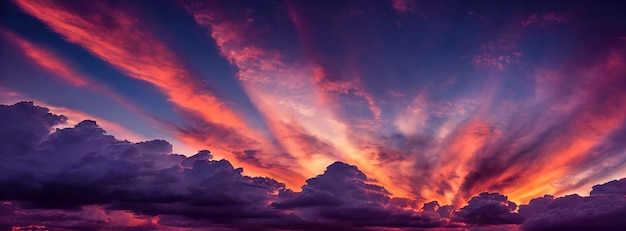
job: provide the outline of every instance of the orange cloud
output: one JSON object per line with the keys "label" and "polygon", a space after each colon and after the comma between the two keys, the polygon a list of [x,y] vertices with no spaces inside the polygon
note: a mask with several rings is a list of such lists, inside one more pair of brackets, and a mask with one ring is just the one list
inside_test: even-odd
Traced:
{"label": "orange cloud", "polygon": [[592,67],[586,79],[593,83],[589,86],[584,86],[586,90],[581,90],[580,105],[581,111],[576,114],[563,129],[562,134],[547,147],[546,153],[554,153],[548,159],[548,164],[544,165],[540,170],[530,174],[538,178],[516,190],[511,195],[525,201],[540,193],[551,193],[556,190],[550,183],[555,181],[572,170],[577,170],[593,148],[603,144],[605,140],[612,132],[621,127],[626,120],[626,112],[622,109],[626,107],[626,93],[622,90],[611,86],[622,86],[623,80],[618,73],[622,73],[626,68],[623,62],[618,61],[623,55],[616,52],[611,52],[605,61],[600,62]]}
{"label": "orange cloud", "polygon": [[[364,98],[368,106],[376,117],[380,116],[380,109],[375,106],[373,97],[350,83],[345,82],[346,90],[331,82],[318,83],[319,77],[317,68],[288,61],[279,51],[266,46],[259,42],[260,35],[254,28],[254,18],[236,17],[229,15],[217,4],[188,1],[182,6],[190,12],[198,24],[208,29],[223,56],[239,69],[237,75],[250,99],[261,113],[267,126],[280,145],[297,163],[288,164],[309,178],[322,170],[333,161],[340,160],[356,164],[367,173],[382,179],[387,178],[362,156],[365,151],[360,149],[350,138],[350,126],[336,117],[330,97],[323,95],[339,93],[348,90],[354,91],[357,96]],[[275,178],[285,180],[285,175],[276,175]],[[288,180],[288,185],[297,187],[298,183],[291,184]],[[303,183],[304,177],[299,183]]]}
{"label": "orange cloud", "polygon": [[[165,45],[149,34],[138,20],[126,12],[103,3],[92,2],[86,3],[80,13],[71,7],[51,1],[14,1],[18,6],[31,15],[41,20],[56,32],[62,35],[69,41],[79,45],[96,56],[106,61],[131,77],[151,83],[167,96],[176,106],[199,115],[208,122],[219,124],[242,131],[258,140],[262,139],[256,132],[249,129],[245,121],[232,110],[222,101],[208,91],[199,88],[200,85],[177,60],[174,54]],[[210,145],[219,143],[220,137],[213,136],[208,140]],[[233,150],[224,150],[226,155]]]}
{"label": "orange cloud", "polygon": [[79,12],[61,4],[50,1],[30,1],[16,0],[15,3],[25,11],[45,23],[56,32],[64,36],[68,41],[78,44],[93,54],[134,78],[151,83],[168,96],[171,101],[182,108],[199,113],[209,121],[227,125],[238,128],[245,128],[245,122],[216,97],[208,92],[199,90],[194,83],[196,82],[177,60],[173,53],[163,44],[147,33],[137,19],[118,9],[110,7],[106,4],[93,2],[85,3],[87,11]]}
{"label": "orange cloud", "polygon": [[15,44],[21,49],[23,50],[24,54],[36,63],[55,74],[55,76],[60,78],[60,79],[77,87],[84,87],[90,85],[87,80],[73,70],[69,68],[69,65],[61,58],[55,54],[36,45],[24,39],[5,29],[0,28],[0,33],[6,38]]}
{"label": "orange cloud", "polygon": [[154,120],[149,116],[142,110],[138,107],[132,104],[125,99],[116,94],[104,85],[90,78],[86,75],[75,71],[70,63],[59,55],[52,51],[29,41],[4,28],[0,28],[0,34],[18,46],[23,51],[24,55],[31,59],[37,65],[53,74],[62,81],[71,85],[88,89],[96,93],[102,94],[108,97],[120,105],[132,111],[150,121]]}

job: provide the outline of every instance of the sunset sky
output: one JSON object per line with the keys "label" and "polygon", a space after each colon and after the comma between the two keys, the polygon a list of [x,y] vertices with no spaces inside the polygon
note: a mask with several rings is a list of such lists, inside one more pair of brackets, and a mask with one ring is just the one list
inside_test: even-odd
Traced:
{"label": "sunset sky", "polygon": [[[0,9],[0,187],[0,227],[62,230],[71,229],[181,229],[201,227],[213,230],[247,229],[328,230],[407,228],[459,229],[484,226],[510,229],[547,230],[563,228],[562,221],[547,215],[582,216],[571,208],[603,207],[599,217],[580,218],[597,231],[626,226],[615,215],[626,216],[626,180],[614,181],[626,177],[626,18],[623,6],[610,1],[240,1],[172,0],[94,1],[1,0]],[[363,213],[383,221],[370,223]],[[54,220],[60,216],[72,220],[64,223]],[[610,210],[599,203],[613,204]]]}

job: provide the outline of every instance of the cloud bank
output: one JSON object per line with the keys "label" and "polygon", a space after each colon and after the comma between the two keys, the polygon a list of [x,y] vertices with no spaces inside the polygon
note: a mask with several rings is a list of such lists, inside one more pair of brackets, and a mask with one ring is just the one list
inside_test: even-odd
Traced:
{"label": "cloud bank", "polygon": [[307,180],[299,192],[287,189],[284,184],[271,178],[244,176],[242,168],[236,168],[227,160],[214,160],[211,151],[203,150],[189,157],[172,153],[172,146],[165,140],[156,140],[134,143],[119,140],[107,134],[95,121],[85,120],[72,127],[51,131],[52,127],[66,121],[64,116],[50,113],[47,108],[36,106],[31,102],[22,102],[12,105],[0,105],[0,152],[0,215],[0,227],[18,227],[34,229],[71,230],[172,229],[193,227],[202,229],[275,230],[363,230],[383,228],[429,228],[452,229],[460,227],[497,227],[508,224],[520,224],[522,230],[614,230],[626,227],[626,222],[619,218],[626,214],[626,178],[594,186],[590,196],[569,195],[557,198],[548,195],[531,200],[529,204],[518,206],[504,195],[494,192],[484,192],[471,198],[464,207],[455,210],[452,206],[440,206],[436,200],[420,206],[413,199],[396,197],[367,176],[355,166],[340,162],[333,163],[321,174]]}

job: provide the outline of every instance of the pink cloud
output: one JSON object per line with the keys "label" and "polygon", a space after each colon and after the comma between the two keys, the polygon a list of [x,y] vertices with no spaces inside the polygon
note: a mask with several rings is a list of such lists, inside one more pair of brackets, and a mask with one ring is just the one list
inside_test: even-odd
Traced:
{"label": "pink cloud", "polygon": [[567,22],[568,20],[565,15],[554,12],[549,12],[544,14],[540,14],[536,13],[532,14],[525,19],[521,21],[521,25],[525,28],[533,24],[537,24],[541,26],[541,27],[545,27],[551,25],[563,23]]}

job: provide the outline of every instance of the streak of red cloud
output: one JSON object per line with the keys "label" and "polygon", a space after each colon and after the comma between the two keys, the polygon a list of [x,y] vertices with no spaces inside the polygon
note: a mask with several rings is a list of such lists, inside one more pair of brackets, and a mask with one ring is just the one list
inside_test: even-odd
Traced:
{"label": "streak of red cloud", "polygon": [[[318,74],[319,69],[288,61],[279,51],[263,44],[262,34],[257,31],[254,26],[255,18],[248,20],[244,17],[234,17],[218,4],[202,2],[186,1],[182,5],[195,19],[198,24],[210,30],[210,35],[214,40],[221,54],[238,69],[237,75],[248,95],[257,108],[262,114],[269,129],[278,140],[281,147],[292,156],[298,164],[290,163],[293,168],[310,176],[321,170],[334,160],[340,160],[358,163],[367,171],[373,172],[373,168],[359,155],[360,150],[346,136],[351,133],[349,126],[337,118],[332,109],[339,105],[332,105],[330,94],[352,94],[365,100],[375,119],[380,117],[381,111],[375,104],[373,96],[349,82],[331,82],[321,78]],[[290,179],[284,179],[286,175],[276,175],[275,178],[287,181],[288,185],[298,185]]]}
{"label": "streak of red cloud", "polygon": [[[154,119],[141,109],[122,97],[121,97],[102,84],[92,79],[85,75],[74,70],[69,62],[54,52],[29,41],[4,28],[0,28],[0,33],[9,40],[19,46],[23,51],[25,56],[29,58],[36,64],[40,66],[44,69],[52,73],[62,81],[77,87],[85,88],[97,93],[105,95],[120,105],[142,117],[154,123]],[[111,125],[114,129],[123,130],[121,126],[117,125]],[[140,140],[137,136],[133,135],[133,140]],[[94,116],[81,116],[81,118],[91,118]],[[97,119],[106,123],[108,122],[103,119]],[[56,107],[50,106],[51,109]],[[130,134],[129,132],[125,132],[126,134]],[[74,121],[77,123],[81,121]],[[124,137],[128,136],[119,136]]]}
{"label": "streak of red cloud", "polygon": [[[494,139],[496,142],[485,146],[480,150],[484,157],[477,155],[472,159],[475,163],[466,166],[473,171],[465,175],[464,192],[469,194],[477,193],[486,189],[504,192],[516,201],[525,202],[538,195],[565,191],[567,186],[558,184],[559,180],[569,175],[588,171],[585,161],[594,161],[593,149],[604,146],[606,141],[626,120],[626,113],[622,110],[626,105],[626,96],[620,87],[626,83],[619,73],[623,73],[626,68],[622,60],[624,53],[613,50],[604,59],[585,67],[585,71],[569,76],[560,74],[564,71],[541,71],[536,74],[535,98],[529,104],[551,103],[543,106],[548,110],[538,115],[533,115],[538,118],[534,120],[521,113],[518,119],[529,120],[528,124],[523,124],[520,128],[509,127],[520,134],[506,137],[512,135],[510,131],[503,136]],[[574,82],[574,94],[558,90],[568,82]],[[578,189],[585,185],[577,185]]]}
{"label": "streak of red cloud", "polygon": [[549,13],[541,14],[541,15],[536,13],[532,14],[525,19],[521,21],[521,25],[525,28],[533,24],[537,24],[543,27],[549,26],[550,25],[563,23],[568,21],[566,17],[566,16],[563,15],[555,12],[547,12]]}
{"label": "streak of red cloud", "polygon": [[23,50],[24,54],[34,62],[52,73],[61,80],[76,87],[83,87],[95,92],[103,94],[125,107],[136,112],[141,112],[141,110],[120,97],[102,85],[80,73],[76,72],[67,61],[52,51],[37,45],[21,37],[6,29],[0,29],[0,33],[4,35],[8,39],[19,46]]}
{"label": "streak of red cloud", "polygon": [[[334,160],[307,157],[306,145],[302,147],[296,143],[305,142],[300,137],[308,134],[293,134],[294,130],[286,128],[300,127],[294,124],[293,118],[297,118],[300,122],[308,120],[315,114],[323,113],[316,106],[311,104],[310,80],[304,79],[307,75],[306,71],[298,71],[297,68],[287,67],[280,53],[272,49],[268,49],[252,41],[260,35],[250,26],[254,19],[250,20],[229,17],[219,5],[214,3],[191,1],[185,1],[180,4],[191,14],[199,25],[210,30],[210,36],[215,42],[222,56],[238,69],[237,76],[241,82],[244,89],[263,117],[273,136],[278,138],[279,145],[278,151],[283,150],[293,156],[298,163],[294,165],[293,161],[289,164],[293,169],[311,175],[321,170]],[[296,187],[304,181],[305,177],[292,174],[271,175],[284,181],[290,186]],[[301,168],[305,162],[308,168]],[[277,158],[274,153],[272,158]]]}
{"label": "streak of red cloud", "polygon": [[[234,160],[246,168],[250,175],[286,176],[285,181],[294,187],[300,184],[306,177],[282,167],[271,169],[267,165],[258,166],[235,154],[245,151],[236,148],[245,144],[249,144],[246,148],[253,150],[262,149],[266,152],[272,152],[276,150],[266,138],[248,125],[236,112],[232,110],[221,100],[210,92],[199,88],[200,84],[196,81],[179,61],[173,52],[146,30],[136,17],[121,9],[101,2],[92,2],[84,3],[83,12],[77,12],[75,7],[70,7],[50,1],[18,1],[14,2],[28,13],[44,22],[56,32],[62,35],[69,41],[77,44],[133,78],[145,81],[154,85],[176,105],[194,116],[199,115],[203,120],[223,129],[231,130],[229,134],[235,133],[245,136],[234,141],[244,140],[251,141],[244,143],[228,143],[234,139],[226,139],[219,133],[211,132],[204,132],[198,135],[181,133],[177,131],[169,131],[180,140],[192,147],[200,149],[210,148]],[[263,163],[270,163],[276,161],[266,155],[261,155],[259,160]],[[260,69],[269,69],[266,64]]]}
{"label": "streak of red cloud", "polygon": [[66,82],[78,87],[85,87],[90,85],[87,80],[70,68],[68,64],[61,58],[55,54],[28,41],[16,35],[12,32],[6,29],[0,28],[0,33],[6,38],[21,48],[26,56],[33,60],[36,63],[55,74],[55,76]]}
{"label": "streak of red cloud", "polygon": [[[29,14],[41,20],[56,32],[64,36],[68,41],[78,44],[96,56],[104,60],[131,77],[151,83],[167,96],[176,106],[199,115],[206,121],[242,131],[254,140],[264,139],[250,128],[243,119],[232,110],[221,100],[211,93],[198,87],[200,85],[178,61],[174,53],[169,50],[165,45],[145,30],[136,18],[123,10],[101,2],[94,2],[84,3],[83,11],[79,12],[73,7],[50,1],[22,1],[16,0],[16,4]],[[203,146],[221,144],[221,138],[217,135],[205,137]],[[234,150],[226,150],[222,153],[230,153]],[[254,167],[247,167],[254,171]]]}
{"label": "streak of red cloud", "polygon": [[578,102],[581,111],[571,118],[569,124],[564,128],[562,136],[553,141],[546,151],[554,153],[550,158],[550,166],[542,166],[541,170],[532,173],[538,178],[518,189],[510,195],[527,200],[539,193],[548,192],[554,189],[547,183],[555,181],[569,171],[576,169],[590,154],[591,149],[602,144],[606,138],[626,121],[626,113],[623,109],[626,105],[626,93],[614,86],[623,86],[625,80],[618,74],[626,70],[626,66],[622,60],[625,54],[612,51],[606,59],[591,67],[588,76],[585,76],[586,81],[590,81],[581,92],[580,102]]}
{"label": "streak of red cloud", "polygon": [[[289,2],[288,7],[289,13],[293,22],[298,30],[300,42],[306,56],[314,67],[313,74],[313,80],[316,85],[319,99],[322,103],[331,104],[337,108],[341,108],[342,103],[338,98],[351,95],[364,100],[373,118],[366,118],[370,120],[381,120],[382,109],[378,106],[376,100],[373,95],[366,90],[362,83],[360,76],[360,71],[355,63],[358,55],[358,48],[350,45],[353,37],[345,36],[340,36],[339,42],[343,48],[349,51],[345,58],[341,57],[326,57],[317,53],[317,48],[315,44],[316,37],[321,35],[312,29],[313,25],[312,21],[307,13],[302,9],[306,8],[295,3]],[[332,70],[333,61],[329,61],[329,59],[335,59],[345,61],[348,65],[343,67],[348,72],[336,72]],[[357,99],[350,103],[354,104]]]}
{"label": "streak of red cloud", "polygon": [[171,101],[182,108],[199,113],[207,120],[216,123],[225,124],[237,128],[246,128],[245,122],[231,110],[220,99],[208,92],[200,92],[194,85],[194,80],[178,61],[173,53],[164,45],[144,30],[138,20],[125,12],[102,3],[91,2],[84,5],[94,11],[80,12],[62,4],[49,1],[27,1],[15,0],[16,4],[29,14],[41,20],[56,32],[64,36],[68,41],[78,44],[97,56],[134,78],[151,83],[168,96]]}
{"label": "streak of red cloud", "polygon": [[412,0],[391,0],[390,3],[391,3],[391,7],[399,13],[405,13],[412,9],[410,7],[410,1]]}
{"label": "streak of red cloud", "polygon": [[94,92],[102,94],[112,99],[117,103],[138,114],[145,115],[146,113],[126,100],[116,94],[105,86],[81,73],[79,73],[73,69],[69,62],[64,59],[53,51],[46,49],[23,38],[6,29],[0,28],[0,33],[2,34],[8,39],[19,46],[23,51],[26,56],[46,70],[52,73],[61,80],[74,86],[88,89]]}

